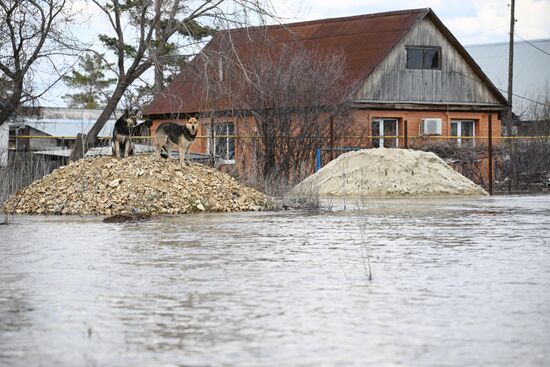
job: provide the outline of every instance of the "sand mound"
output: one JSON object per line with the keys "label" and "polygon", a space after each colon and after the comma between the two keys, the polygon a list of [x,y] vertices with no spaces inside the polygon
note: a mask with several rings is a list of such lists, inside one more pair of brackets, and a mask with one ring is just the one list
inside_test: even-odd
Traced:
{"label": "sand mound", "polygon": [[193,164],[187,167],[181,167],[178,161],[161,159],[155,155],[139,155],[120,160],[112,157],[86,158],[60,168],[10,197],[3,208],[11,213],[45,214],[110,215],[133,213],[151,214],[176,214],[207,211],[220,212],[260,210],[270,205],[270,201],[264,194],[240,184],[229,175],[199,164]]}
{"label": "sand mound", "polygon": [[347,153],[340,156],[293,188],[288,195],[292,197],[305,197],[313,195],[318,195],[322,198],[363,197],[411,197],[487,195],[486,191],[465,177],[455,171],[434,153],[412,150],[379,148],[361,150]]}

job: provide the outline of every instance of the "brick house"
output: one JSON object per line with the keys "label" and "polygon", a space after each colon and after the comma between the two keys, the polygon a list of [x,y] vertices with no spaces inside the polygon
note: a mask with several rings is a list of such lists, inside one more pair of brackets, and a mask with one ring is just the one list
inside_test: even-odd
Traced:
{"label": "brick house", "polygon": [[[222,99],[211,100],[205,87],[205,79],[200,74],[202,69],[222,79],[224,64],[211,55],[225,54],[226,59],[237,60],[244,65],[266,47],[267,40],[278,45],[297,44],[325,55],[337,53],[345,56],[345,82],[349,88],[341,97],[352,103],[348,123],[366,131],[368,138],[345,144],[360,147],[403,147],[405,131],[409,137],[436,137],[455,136],[458,144],[475,141],[474,137],[486,137],[488,133],[488,118],[492,119],[492,135],[501,135],[501,113],[508,108],[508,102],[431,9],[416,9],[253,28],[239,29],[219,32],[183,73],[174,80],[162,94],[157,95],[144,114],[153,120],[152,132],[163,121],[182,121],[190,115],[198,115],[203,129],[198,133],[209,138],[201,139],[193,148],[198,152],[206,153],[214,151],[229,163],[238,163],[247,155],[239,141],[224,136],[239,135],[243,130],[243,126],[250,123],[246,117],[237,117],[234,107]],[[229,36],[231,48],[220,46]]]}

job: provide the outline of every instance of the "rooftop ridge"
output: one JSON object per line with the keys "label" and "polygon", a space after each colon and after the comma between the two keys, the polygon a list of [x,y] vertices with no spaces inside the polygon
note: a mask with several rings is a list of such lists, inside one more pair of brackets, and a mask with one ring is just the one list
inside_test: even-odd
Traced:
{"label": "rooftop ridge", "polygon": [[219,31],[222,32],[243,32],[260,29],[281,28],[287,28],[308,25],[342,22],[361,19],[399,15],[421,13],[428,14],[431,10],[431,8],[416,8],[414,9],[402,10],[373,13],[364,14],[331,18],[327,18],[303,21],[288,23],[254,26],[248,27],[232,28]]}

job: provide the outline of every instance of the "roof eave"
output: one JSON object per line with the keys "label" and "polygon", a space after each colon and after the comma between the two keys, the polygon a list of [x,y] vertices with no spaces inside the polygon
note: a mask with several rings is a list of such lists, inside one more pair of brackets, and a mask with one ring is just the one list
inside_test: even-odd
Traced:
{"label": "roof eave", "polygon": [[382,110],[399,110],[422,111],[459,111],[482,112],[502,112],[507,110],[507,106],[505,105],[493,103],[477,103],[455,102],[420,101],[386,101],[364,100],[355,100],[351,103],[353,108],[361,109]]}

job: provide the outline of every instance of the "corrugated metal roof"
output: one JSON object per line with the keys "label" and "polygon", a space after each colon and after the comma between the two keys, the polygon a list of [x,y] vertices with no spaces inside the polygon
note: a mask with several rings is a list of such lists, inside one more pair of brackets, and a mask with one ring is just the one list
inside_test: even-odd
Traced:
{"label": "corrugated metal roof", "polygon": [[[22,106],[18,112],[16,118],[24,117],[28,118],[45,119],[83,120],[97,120],[103,112],[103,109],[91,109],[81,108],[61,107],[39,106]],[[124,111],[120,110],[115,110],[110,118],[115,120],[119,117],[123,115]]]}
{"label": "corrugated metal roof", "polygon": [[[237,57],[240,63],[246,65],[248,60],[258,54],[265,47],[272,48],[281,45],[289,46],[296,42],[319,55],[339,53],[343,55],[346,61],[345,70],[345,79],[349,87],[368,76],[399,41],[420,20],[431,13],[430,9],[409,10],[312,21],[263,27],[236,29],[217,33],[199,56],[194,59],[185,72],[175,79],[162,94],[157,95],[152,103],[145,111],[145,115],[158,115],[199,112],[210,108],[221,110],[229,107],[219,100],[214,106],[205,104],[207,94],[200,75],[204,70],[215,75],[217,65],[213,65],[209,56],[218,52],[233,53],[223,45],[226,37],[230,35],[230,41],[234,51],[233,55]],[[266,43],[266,39],[276,42]]]}
{"label": "corrugated metal roof", "polygon": [[[516,96],[513,99],[515,112],[519,113],[521,108],[525,106],[522,101],[530,102],[521,97],[525,97],[542,103],[550,85],[550,39],[541,39],[514,43],[514,69],[513,92]],[[506,41],[502,43],[497,43],[473,45],[468,45],[464,47],[498,89],[506,93],[508,86],[508,65],[509,45]]]}
{"label": "corrugated metal roof", "polygon": [[[24,124],[41,131],[49,135],[54,136],[75,137],[78,133],[87,134],[96,121],[97,120],[79,120],[57,119],[42,119],[22,118],[19,124]],[[111,136],[115,122],[115,120],[108,120],[98,135],[99,136]]]}

